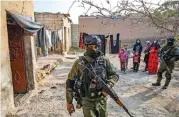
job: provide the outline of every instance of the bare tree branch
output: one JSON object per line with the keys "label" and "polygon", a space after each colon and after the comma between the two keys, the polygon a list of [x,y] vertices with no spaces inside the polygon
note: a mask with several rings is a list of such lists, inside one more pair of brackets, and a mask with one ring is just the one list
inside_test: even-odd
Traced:
{"label": "bare tree branch", "polygon": [[[135,0],[131,1],[127,0],[118,0],[116,4],[116,6],[111,7],[111,2],[108,0],[106,0],[106,3],[109,4],[110,8],[105,8],[102,2],[102,0],[100,0],[100,5],[96,4],[89,0],[81,0],[80,2],[83,8],[85,8],[86,5],[89,6],[89,7],[85,13],[85,15],[93,8],[97,9],[91,14],[99,15],[110,18],[115,19],[120,17],[121,18],[125,20],[126,19],[131,19],[131,23],[135,25],[136,24],[141,22],[146,23],[150,26],[151,25],[155,26],[157,28],[176,34],[176,33],[179,29],[179,2],[178,0],[174,1],[169,1],[162,3],[161,0],[157,3],[154,3],[155,0],[145,1],[147,0]],[[74,0],[70,8],[71,10],[71,8],[77,0]],[[178,12],[178,16],[177,14]]]}
{"label": "bare tree branch", "polygon": [[71,5],[68,11],[68,14],[74,4],[78,1],[74,0]]}
{"label": "bare tree branch", "polygon": [[91,5],[85,13],[86,16],[88,12],[91,8]]}

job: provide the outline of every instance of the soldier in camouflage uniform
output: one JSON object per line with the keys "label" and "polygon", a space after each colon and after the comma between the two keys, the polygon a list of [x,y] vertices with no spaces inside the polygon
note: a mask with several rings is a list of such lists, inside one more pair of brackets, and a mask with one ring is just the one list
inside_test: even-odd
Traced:
{"label": "soldier in camouflage uniform", "polygon": [[81,82],[80,91],[82,105],[84,117],[107,117],[106,105],[107,95],[105,92],[103,92],[101,88],[97,86],[96,87],[93,78],[95,77],[93,73],[100,75],[102,80],[106,83],[108,87],[113,87],[114,85],[118,80],[118,76],[115,71],[108,59],[103,56],[103,55],[98,49],[100,46],[100,41],[99,37],[93,35],[88,35],[85,39],[86,51],[83,56],[76,60],[72,67],[72,68],[68,76],[68,78],[66,82],[66,93],[67,109],[69,113],[73,113],[73,91],[75,83],[76,78],[79,78]]}
{"label": "soldier in camouflage uniform", "polygon": [[167,88],[169,84],[170,83],[172,70],[174,69],[174,62],[178,60],[179,60],[179,48],[173,44],[175,43],[174,42],[175,40],[173,36],[169,36],[171,37],[168,37],[167,41],[167,45],[162,48],[159,54],[159,55],[161,59],[160,66],[158,70],[157,76],[158,76],[157,82],[152,84],[154,86],[160,86],[161,84],[162,76],[163,72],[167,71],[166,72],[165,74],[166,78],[165,85],[164,84],[163,89],[167,89]]}

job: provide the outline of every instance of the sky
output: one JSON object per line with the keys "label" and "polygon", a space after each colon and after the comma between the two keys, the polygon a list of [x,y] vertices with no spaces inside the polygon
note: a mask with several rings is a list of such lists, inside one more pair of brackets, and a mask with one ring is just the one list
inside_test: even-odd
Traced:
{"label": "sky", "polygon": [[[74,0],[34,0],[34,11],[37,12],[50,12],[55,13],[59,12],[64,13],[68,13],[68,11]],[[87,9],[85,9],[81,7],[80,6],[79,8],[80,4],[76,2],[70,10],[69,12],[70,14],[70,18],[72,19],[73,23],[78,23],[78,16],[84,14],[85,10],[86,12],[89,6],[85,7]],[[101,2],[103,3],[104,7],[110,8],[109,7],[109,6],[110,5],[106,4],[106,0],[90,0],[92,1],[96,4],[101,4]],[[111,2],[111,6],[115,6],[117,0],[108,0]],[[89,13],[94,11],[94,9],[91,9]],[[154,0],[156,2],[160,0]],[[146,1],[150,1],[152,0],[148,0]]]}
{"label": "sky", "polygon": [[[68,11],[71,5],[74,0],[45,0],[41,1],[43,0],[40,1],[34,0],[34,11],[37,12],[50,12],[55,13],[59,12],[64,13],[68,13]],[[82,14],[83,12],[83,8],[78,7],[78,3],[74,4],[72,8],[71,7],[69,14],[70,12],[70,18],[72,19],[73,23],[78,23],[78,16]]]}

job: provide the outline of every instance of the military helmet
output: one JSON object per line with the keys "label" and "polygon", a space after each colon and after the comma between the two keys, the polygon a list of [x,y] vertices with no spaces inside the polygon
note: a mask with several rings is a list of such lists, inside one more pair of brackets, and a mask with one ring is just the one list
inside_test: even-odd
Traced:
{"label": "military helmet", "polygon": [[174,36],[170,36],[167,38],[167,42],[168,41],[172,42],[175,41]]}
{"label": "military helmet", "polygon": [[97,45],[99,48],[101,45],[101,41],[99,37],[100,36],[93,35],[89,35],[85,37],[84,42],[85,45]]}

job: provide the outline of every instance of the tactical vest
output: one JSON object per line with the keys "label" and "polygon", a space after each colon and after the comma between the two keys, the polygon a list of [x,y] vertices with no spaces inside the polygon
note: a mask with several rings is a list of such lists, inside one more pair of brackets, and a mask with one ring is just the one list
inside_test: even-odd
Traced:
{"label": "tactical vest", "polygon": [[80,78],[82,83],[81,90],[82,97],[92,98],[96,98],[102,96],[102,89],[100,85],[98,83],[96,76],[100,77],[104,82],[107,82],[106,75],[107,77],[106,70],[106,65],[105,61],[103,57],[99,57],[89,62],[90,61],[87,61],[83,56],[79,58],[82,65],[82,69],[83,69],[81,78]]}
{"label": "tactical vest", "polygon": [[164,62],[168,62],[171,58],[175,56],[175,52],[176,46],[171,46],[173,47],[169,46],[164,46],[161,50],[160,55],[161,53],[160,57],[164,57],[162,58],[166,61]]}

